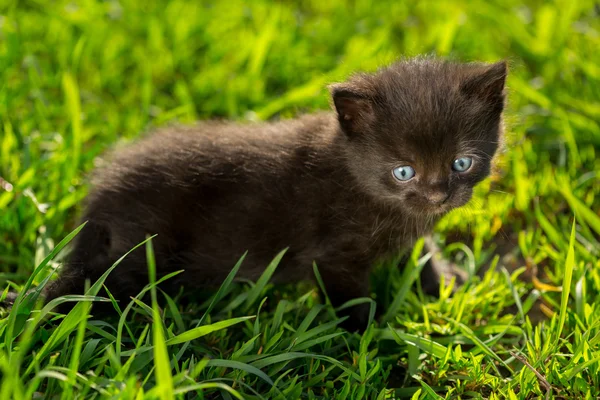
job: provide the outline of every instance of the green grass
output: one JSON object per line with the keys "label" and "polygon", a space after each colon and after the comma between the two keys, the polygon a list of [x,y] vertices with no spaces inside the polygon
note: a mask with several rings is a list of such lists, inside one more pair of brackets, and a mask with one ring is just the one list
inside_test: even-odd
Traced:
{"label": "green grass", "polygon": [[[225,2],[143,1],[0,1],[0,277],[3,289],[20,290],[44,284],[64,256],[63,247],[73,236],[78,208],[87,191],[86,176],[102,152],[155,126],[206,118],[257,119],[282,118],[329,107],[325,84],[343,79],[354,70],[370,70],[399,56],[433,53],[465,60],[510,60],[511,67],[506,151],[501,157],[497,174],[479,186],[471,205],[448,216],[437,226],[438,238],[448,256],[472,273],[472,278],[455,293],[444,287],[436,300],[408,287],[416,275],[384,266],[374,270],[372,291],[381,315],[362,336],[340,330],[335,314],[310,285],[272,286],[268,279],[278,263],[276,258],[257,284],[233,282],[237,265],[219,291],[208,295],[205,303],[183,308],[149,282],[152,303],[115,304],[120,315],[108,320],[95,319],[90,300],[113,301],[95,297],[102,282],[92,282],[88,294],[57,300],[42,308],[36,302],[39,290],[20,298],[16,307],[0,315],[0,398],[173,398],[326,399],[441,398],[599,398],[600,387],[600,7],[591,0],[422,2],[382,1]],[[67,316],[51,312],[59,301],[80,301]],[[410,265],[416,269],[421,264],[415,252]]]}

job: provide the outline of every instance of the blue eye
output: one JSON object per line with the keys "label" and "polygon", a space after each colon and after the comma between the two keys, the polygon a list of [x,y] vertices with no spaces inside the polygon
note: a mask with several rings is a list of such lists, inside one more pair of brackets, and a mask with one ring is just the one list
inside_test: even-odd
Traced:
{"label": "blue eye", "polygon": [[395,178],[399,180],[400,181],[407,181],[411,179],[415,176],[415,170],[410,166],[399,166],[401,167],[394,168],[392,172]]}
{"label": "blue eye", "polygon": [[471,167],[472,163],[472,158],[470,157],[462,157],[457,159],[453,161],[452,169],[459,172],[464,172],[468,170]]}

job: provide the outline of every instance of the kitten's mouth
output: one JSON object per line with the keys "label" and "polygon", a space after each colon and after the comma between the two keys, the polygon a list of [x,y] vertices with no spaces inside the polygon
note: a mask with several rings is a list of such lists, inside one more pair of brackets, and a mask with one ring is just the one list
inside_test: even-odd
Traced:
{"label": "kitten's mouth", "polygon": [[453,207],[450,206],[445,204],[441,204],[443,205],[431,205],[430,208],[432,214],[435,214],[439,216],[444,216],[442,215],[446,214],[451,211]]}
{"label": "kitten's mouth", "polygon": [[432,204],[415,204],[411,209],[413,215],[420,217],[434,217],[439,218],[451,211],[454,207],[447,206],[444,204],[440,205]]}
{"label": "kitten's mouth", "polygon": [[417,214],[431,215],[430,216],[440,217],[465,204],[456,204],[456,200],[449,198],[448,200],[442,203],[438,203],[424,202],[414,205],[414,208]]}
{"label": "kitten's mouth", "polygon": [[470,196],[464,196],[461,194],[451,193],[443,202],[433,202],[416,195],[399,198],[401,199],[395,198],[395,205],[407,211],[414,216],[420,218],[431,217],[436,218],[440,218],[457,208],[464,206],[470,200]]}

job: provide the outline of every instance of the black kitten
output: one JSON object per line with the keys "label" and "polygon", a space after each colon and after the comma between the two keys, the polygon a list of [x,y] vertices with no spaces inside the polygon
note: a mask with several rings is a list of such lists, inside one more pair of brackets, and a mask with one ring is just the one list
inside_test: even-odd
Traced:
{"label": "black kitten", "polygon": [[[289,246],[275,277],[286,282],[312,278],[312,262],[316,261],[334,307],[354,298],[368,295],[369,270],[375,262],[410,247],[418,237],[428,233],[443,214],[470,201],[473,186],[487,176],[501,137],[506,64],[462,64],[423,58],[399,62],[372,74],[358,74],[348,81],[330,87],[336,112],[323,113],[275,123],[245,124],[207,122],[196,126],[165,129],[115,154],[105,167],[96,173],[82,220],[89,222],[76,238],[74,249],[60,277],[47,289],[46,300],[83,291],[85,279],[95,281],[112,263],[150,234],[159,234],[153,241],[160,276],[182,268],[186,271],[167,282],[166,290],[177,290],[181,285],[194,290],[219,285],[242,254],[249,251],[240,272],[245,278],[256,279],[277,252]],[[116,299],[127,302],[148,283],[145,250],[141,248],[129,255],[105,282]],[[364,327],[367,317],[367,306],[351,308],[348,327]]]}

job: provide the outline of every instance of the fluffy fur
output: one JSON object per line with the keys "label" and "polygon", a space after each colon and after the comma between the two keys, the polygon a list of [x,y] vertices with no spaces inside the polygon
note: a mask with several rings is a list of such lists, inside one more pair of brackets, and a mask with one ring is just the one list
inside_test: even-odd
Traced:
{"label": "fluffy fur", "polygon": [[[275,277],[285,282],[312,278],[312,262],[317,262],[332,303],[337,306],[353,298],[368,295],[368,272],[375,262],[410,247],[418,237],[428,233],[441,215],[469,201],[473,186],[489,174],[491,162],[501,137],[506,64],[464,64],[428,59],[415,59],[396,63],[373,74],[358,74],[345,83],[332,85],[331,91],[335,112],[307,115],[294,120],[255,124],[204,122],[195,126],[164,129],[114,154],[95,175],[82,219],[89,222],[75,240],[73,251],[60,276],[46,291],[46,300],[83,291],[85,279],[95,280],[117,259],[151,234],[159,235],[153,240],[159,276],[182,268],[186,271],[166,283],[165,290],[176,290],[182,285],[195,290],[220,284],[243,252],[249,251],[240,273],[247,278],[256,279],[277,252],[289,246]],[[127,301],[148,283],[145,249],[137,249],[109,276],[106,285],[117,299]],[[390,171],[401,165],[412,165],[417,175],[409,182],[399,182]],[[352,308],[348,327],[363,327],[367,317],[366,307]],[[473,158],[473,166],[464,174],[451,170],[453,160],[465,154]]]}

